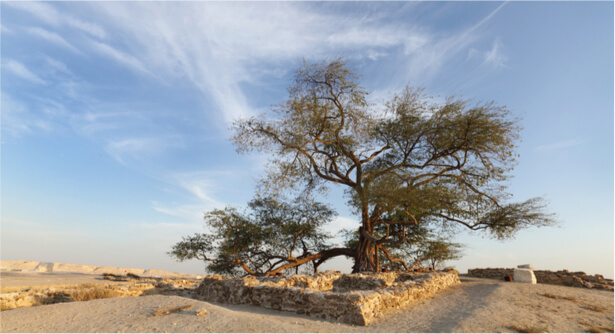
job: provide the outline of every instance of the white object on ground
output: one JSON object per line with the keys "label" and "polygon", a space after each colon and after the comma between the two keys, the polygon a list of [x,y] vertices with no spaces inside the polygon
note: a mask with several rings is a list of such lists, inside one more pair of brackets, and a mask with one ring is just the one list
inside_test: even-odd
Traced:
{"label": "white object on ground", "polygon": [[518,265],[517,268],[524,269],[531,269],[533,272],[535,269],[532,264],[525,264],[523,265]]}
{"label": "white object on ground", "polygon": [[514,271],[513,276],[513,280],[514,282],[527,283],[536,284],[537,282],[536,278],[532,270],[531,269],[519,268],[515,268]]}

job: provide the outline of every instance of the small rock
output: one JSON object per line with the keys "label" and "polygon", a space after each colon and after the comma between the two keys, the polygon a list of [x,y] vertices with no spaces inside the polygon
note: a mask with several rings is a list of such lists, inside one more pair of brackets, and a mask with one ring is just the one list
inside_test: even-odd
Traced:
{"label": "small rock", "polygon": [[208,313],[209,312],[205,309],[198,309],[200,310],[196,310],[195,313],[198,316],[204,315]]}

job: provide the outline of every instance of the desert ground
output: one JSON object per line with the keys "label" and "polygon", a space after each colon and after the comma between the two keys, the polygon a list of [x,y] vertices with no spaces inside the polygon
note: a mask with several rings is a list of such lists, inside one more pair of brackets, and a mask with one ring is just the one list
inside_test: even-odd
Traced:
{"label": "desert ground", "polygon": [[[134,297],[99,299],[80,302],[72,302],[7,310],[0,312],[0,331],[4,333],[15,332],[613,332],[614,296],[612,292],[542,284],[535,285],[474,278],[461,275],[461,284],[446,290],[430,299],[419,301],[406,308],[387,312],[375,324],[365,327],[348,325],[287,312],[271,310],[253,306],[216,304],[178,296],[154,295]],[[35,272],[3,272],[0,276],[0,284],[3,290],[29,286],[55,286],[98,282],[101,274],[80,274]],[[181,307],[182,311],[153,315],[156,311]],[[207,313],[197,315],[201,310]]]}

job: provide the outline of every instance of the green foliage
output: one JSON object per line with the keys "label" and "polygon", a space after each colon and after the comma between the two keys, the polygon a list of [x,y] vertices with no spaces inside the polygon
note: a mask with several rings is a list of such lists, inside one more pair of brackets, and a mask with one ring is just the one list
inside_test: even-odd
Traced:
{"label": "green foliage", "polygon": [[302,197],[290,203],[267,198],[257,198],[250,202],[248,211],[241,213],[236,208],[228,207],[223,210],[214,210],[205,214],[206,226],[213,232],[184,237],[182,241],[175,245],[169,255],[182,261],[194,258],[209,261],[208,270],[215,273],[236,276],[246,272],[254,275],[267,273],[299,258],[317,253],[330,247],[325,242],[329,237],[322,229],[323,225],[330,221],[335,212],[323,204]]}
{"label": "green foliage", "polygon": [[461,259],[461,250],[463,246],[460,244],[451,242],[443,238],[436,238],[438,239],[425,241],[419,248],[417,257],[420,261],[425,262],[433,269],[436,269],[438,265],[446,261]]}

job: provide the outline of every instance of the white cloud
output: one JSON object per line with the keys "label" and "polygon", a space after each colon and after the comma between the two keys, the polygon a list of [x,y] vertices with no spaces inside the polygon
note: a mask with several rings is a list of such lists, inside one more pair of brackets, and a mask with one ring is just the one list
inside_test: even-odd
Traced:
{"label": "white cloud", "polygon": [[181,139],[177,136],[158,136],[154,137],[129,138],[117,140],[112,140],[107,143],[106,151],[120,163],[125,164],[125,158],[129,157],[137,159],[149,155],[156,154],[170,147],[177,147],[182,145]]}
{"label": "white cloud", "polygon": [[52,6],[46,3],[41,2],[19,1],[14,1],[12,2],[6,2],[2,3],[9,6],[29,13],[42,21],[55,27],[64,26],[78,29],[98,38],[103,38],[106,36],[106,32],[98,25],[77,19],[64,13],[61,13]]}
{"label": "white cloud", "polygon": [[507,58],[502,52],[502,42],[498,39],[495,40],[491,49],[485,53],[484,58],[484,64],[486,64],[495,67],[495,68],[504,67],[507,60]]}
{"label": "white cloud", "polygon": [[45,59],[50,66],[55,69],[61,72],[63,72],[67,74],[72,74],[72,73],[64,63],[52,58],[48,56],[46,56]]}
{"label": "white cloud", "polygon": [[[393,73],[388,89],[396,90],[409,81],[424,80],[438,71],[447,60],[477,38],[472,33],[496,14],[503,5],[494,10],[480,22],[460,34],[436,35],[425,27],[412,26],[409,22],[386,22],[386,15],[339,15],[329,11],[321,11],[320,7],[299,3],[249,3],[245,4],[208,2],[168,3],[161,2],[149,3],[95,3],[86,7],[93,16],[90,21],[80,20],[46,3],[11,4],[10,6],[29,12],[48,24],[58,27],[63,25],[73,27],[99,38],[106,37],[106,31],[93,22],[103,22],[119,33],[112,44],[91,40],[89,44],[91,49],[138,73],[147,73],[170,85],[176,80],[188,80],[216,105],[218,119],[227,124],[238,118],[255,115],[259,107],[249,101],[247,93],[251,86],[257,86],[263,78],[278,77],[285,74],[284,68],[304,57],[311,60],[341,54],[349,57],[376,61],[389,56],[392,48],[401,48],[406,58],[402,67]],[[68,40],[55,33],[40,29],[29,31],[57,44],[74,49]],[[495,50],[487,56],[490,62],[502,61],[497,44]]]}
{"label": "white cloud", "polygon": [[203,218],[204,212],[214,209],[216,207],[212,204],[203,204],[183,205],[171,207],[162,205],[158,203],[154,203],[153,209],[157,211],[175,217],[181,218],[186,221],[194,223],[203,223]]}
{"label": "white cloud", "polygon": [[65,24],[73,28],[76,28],[85,32],[91,35],[102,39],[106,37],[106,32],[98,25],[79,20],[69,16],[64,16]]}
{"label": "white cloud", "polygon": [[350,17],[341,19],[332,14],[317,12],[310,6],[295,3],[261,4],[209,3],[186,3],[182,6],[173,6],[163,3],[115,3],[95,4],[105,14],[112,25],[124,32],[133,57],[142,61],[147,68],[157,73],[187,78],[207,96],[211,98],[220,111],[219,118],[228,124],[238,117],[247,117],[256,114],[255,107],[251,105],[246,96],[246,85],[257,85],[262,75],[271,75],[269,68],[280,68],[280,64],[295,62],[303,57],[310,59],[320,59],[333,53],[360,54],[369,59],[376,60],[388,54],[387,48],[402,46],[412,57],[411,61],[414,68],[434,67],[440,65],[431,61],[436,54],[446,52],[447,41],[434,47],[433,37],[424,32],[390,23],[377,25],[372,19],[364,17]]}
{"label": "white cloud", "polygon": [[577,138],[578,139],[567,140],[549,144],[541,145],[534,148],[534,151],[552,151],[564,149],[573,147],[581,145],[584,141]]}
{"label": "white cloud", "polygon": [[406,41],[410,42],[410,47],[415,38],[406,38],[408,32],[393,26],[385,26],[378,28],[367,26],[356,25],[356,26],[345,27],[346,29],[339,32],[333,32],[327,37],[326,42],[332,46],[344,48],[345,47],[355,48],[360,47],[390,47],[402,44]]}
{"label": "white cloud", "polygon": [[37,75],[31,71],[23,64],[17,61],[8,59],[10,60],[6,60],[3,66],[4,68],[20,78],[27,80],[33,83],[38,84],[44,85],[46,84],[45,80],[44,80]]}
{"label": "white cloud", "polygon": [[146,69],[140,60],[135,57],[131,55],[118,50],[106,44],[94,41],[91,41],[91,43],[98,52],[111,58],[125,66],[137,71],[152,75],[152,73]]}
{"label": "white cloud", "polygon": [[[438,71],[450,58],[477,38],[473,32],[492,18],[505,4],[499,6],[477,24],[458,34],[435,34],[426,27],[413,26],[410,22],[388,22],[384,14],[362,15],[339,15],[305,3],[245,3],[190,2],[184,3],[95,2],[81,8],[79,20],[49,3],[28,3],[9,3],[11,7],[28,12],[54,27],[69,26],[95,37],[104,38],[109,34],[96,23],[104,22],[116,33],[113,44],[90,40],[91,49],[138,73],[147,73],[170,85],[176,80],[188,80],[215,104],[217,117],[227,124],[238,118],[253,116],[261,106],[255,106],[247,97],[247,89],[258,84],[263,77],[280,77],[285,71],[279,71],[303,57],[311,60],[339,54],[354,58],[376,61],[391,54],[391,48],[402,48],[406,58],[400,68],[393,72],[388,89],[396,90],[410,81],[423,82]],[[72,50],[76,50],[71,42],[57,33],[33,27],[29,32]],[[501,44],[496,44],[494,49],[486,56],[487,61],[495,64],[502,63]]]}
{"label": "white cloud", "polygon": [[220,189],[216,185],[220,184],[222,178],[230,176],[231,172],[224,172],[205,171],[201,172],[178,173],[170,177],[172,183],[187,191],[199,199],[201,203],[206,203],[218,207],[223,207],[223,204],[214,198],[213,195],[216,189]]}
{"label": "white cloud", "polygon": [[0,113],[2,130],[3,134],[10,134],[17,137],[24,134],[40,131],[48,131],[52,129],[52,124],[48,121],[35,115],[29,110],[27,106],[20,101],[13,99],[10,95],[3,91],[1,97],[2,112]]}
{"label": "white cloud", "polygon": [[481,60],[483,65],[490,66],[494,68],[506,67],[506,61],[508,60],[506,56],[502,51],[503,45],[499,38],[494,41],[490,50],[482,52],[476,49],[472,48],[468,51],[467,59],[477,59]]}
{"label": "white cloud", "polygon": [[65,40],[64,38],[57,34],[38,27],[32,27],[25,30],[32,35],[35,35],[48,41],[52,43],[63,47],[73,52],[79,54],[83,54],[79,50]]}
{"label": "white cloud", "polygon": [[2,24],[0,22],[0,32],[4,34],[9,34],[13,33],[13,31]]}
{"label": "white cloud", "polygon": [[380,52],[373,50],[368,50],[367,53],[367,58],[372,59],[370,60],[376,61],[379,59],[388,55],[388,53],[384,52]]}

